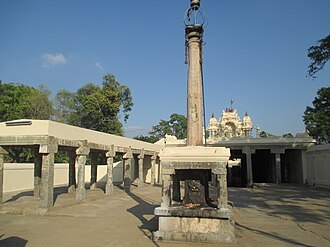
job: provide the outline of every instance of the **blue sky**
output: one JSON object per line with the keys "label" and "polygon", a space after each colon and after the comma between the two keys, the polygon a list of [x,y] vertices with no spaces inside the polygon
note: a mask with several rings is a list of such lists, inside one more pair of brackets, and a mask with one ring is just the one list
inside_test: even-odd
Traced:
{"label": "blue sky", "polygon": [[[4,82],[18,82],[36,87],[43,82],[54,94],[61,89],[75,91],[89,81],[100,84],[105,73],[113,73],[119,82],[128,86],[131,90],[135,104],[125,127],[126,136],[134,136],[145,133],[161,119],[167,120],[172,113],[186,114],[186,81],[187,67],[184,63],[184,34],[183,15],[189,4],[190,0],[122,0],[118,1],[110,0],[0,0],[0,79]],[[294,134],[305,131],[302,116],[307,105],[311,105],[318,89],[323,86],[330,86],[330,64],[318,74],[318,78],[313,79],[306,77],[308,64],[307,49],[330,32],[330,0],[202,0],[201,3],[208,16],[208,23],[205,29],[204,40],[204,72],[206,115],[208,120],[213,111],[218,119],[223,109],[230,106],[230,100],[235,99],[234,106],[242,118],[247,110],[255,126],[258,124],[262,130],[279,135],[290,132]]]}

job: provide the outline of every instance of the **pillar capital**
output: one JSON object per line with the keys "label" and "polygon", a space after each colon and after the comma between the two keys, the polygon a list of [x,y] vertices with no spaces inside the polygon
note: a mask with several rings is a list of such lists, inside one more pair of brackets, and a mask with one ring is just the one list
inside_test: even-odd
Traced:
{"label": "pillar capital", "polygon": [[201,37],[203,34],[204,30],[203,26],[199,25],[186,25],[185,31],[186,35],[186,37],[188,40],[192,38],[201,38]]}
{"label": "pillar capital", "polygon": [[144,159],[145,153],[144,149],[142,147],[142,149],[139,155],[138,154],[138,159]]}
{"label": "pillar capital", "polygon": [[253,148],[246,146],[248,147],[243,147],[242,149],[242,153],[247,154],[255,154],[256,150],[257,149]]}
{"label": "pillar capital", "polygon": [[123,155],[123,159],[132,159],[133,157],[131,146],[130,146],[126,153]]}
{"label": "pillar capital", "polygon": [[90,152],[90,146],[89,148],[87,140],[83,140],[85,141],[79,141],[79,148],[76,149],[76,155],[88,155]]}
{"label": "pillar capital", "polygon": [[157,152],[154,152],[152,156],[151,155],[151,160],[156,160],[157,158]]}
{"label": "pillar capital", "polygon": [[47,154],[50,153],[57,153],[58,149],[58,142],[56,138],[52,136],[48,136],[46,140],[46,143],[42,144],[40,144],[39,149],[39,153]]}
{"label": "pillar capital", "polygon": [[106,157],[108,158],[113,157],[115,157],[116,153],[115,146],[112,144],[110,147],[109,151],[106,153]]}

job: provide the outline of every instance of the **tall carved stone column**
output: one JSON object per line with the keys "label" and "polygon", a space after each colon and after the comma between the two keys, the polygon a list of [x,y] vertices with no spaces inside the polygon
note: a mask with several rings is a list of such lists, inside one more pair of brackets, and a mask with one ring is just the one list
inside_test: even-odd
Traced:
{"label": "tall carved stone column", "polygon": [[36,148],[34,150],[34,197],[40,198],[40,194],[41,178],[42,170],[42,156],[39,152],[39,150],[40,149]]}
{"label": "tall carved stone column", "polygon": [[202,55],[201,48],[203,32],[203,27],[199,25],[187,25],[185,30],[186,34],[187,50],[188,54],[188,65],[187,106],[187,146],[194,146],[203,145],[203,127],[202,123],[203,105],[202,73]]}
{"label": "tall carved stone column", "polygon": [[75,193],[76,189],[76,174],[75,163],[76,155],[74,151],[70,151],[69,153],[68,151],[69,159],[69,178],[68,189],[68,193]]}
{"label": "tall carved stone column", "polygon": [[155,151],[154,153],[151,157],[151,180],[150,184],[153,186],[155,185],[156,181],[155,177],[156,173],[155,175],[156,171],[156,164],[157,154]]}
{"label": "tall carved stone column", "polygon": [[255,149],[251,149],[250,147],[246,147],[242,150],[246,155],[247,173],[247,187],[252,187],[253,185],[253,178],[252,161],[252,154],[256,153],[255,152]]}
{"label": "tall carved stone column", "polygon": [[138,183],[138,187],[142,187],[144,184],[144,173],[143,175],[144,166],[143,168],[144,160],[145,152],[143,148],[138,156],[139,176]]}
{"label": "tall carved stone column", "polygon": [[105,192],[107,195],[111,194],[112,191],[113,193],[113,160],[116,154],[115,148],[113,144],[112,146],[111,144],[110,149],[106,154],[107,160],[107,176]]}
{"label": "tall carved stone column", "polygon": [[80,142],[80,146],[76,151],[76,165],[78,168],[78,182],[76,192],[76,202],[78,203],[82,202],[85,198],[86,189],[85,188],[85,171],[86,157],[89,153],[90,152],[90,148],[88,146],[87,140],[83,140],[85,141]]}
{"label": "tall carved stone column", "polygon": [[39,153],[43,154],[42,155],[42,171],[41,176],[40,199],[40,205],[39,203],[40,208],[46,209],[52,206],[53,206],[54,194],[54,154],[57,153],[58,149],[57,140],[53,137],[49,137],[48,143],[46,144],[41,144],[39,148]]}
{"label": "tall carved stone column", "polygon": [[131,191],[130,190],[132,175],[132,159],[133,157],[131,147],[129,147],[129,149],[125,155],[123,156],[124,162],[124,190],[127,192]]}
{"label": "tall carved stone column", "polygon": [[98,154],[95,152],[91,152],[90,156],[91,158],[91,171],[90,188],[91,190],[95,190],[97,187],[97,170]]}
{"label": "tall carved stone column", "polygon": [[0,148],[0,206],[3,202],[3,185],[4,169],[4,155],[8,154],[1,146]]}

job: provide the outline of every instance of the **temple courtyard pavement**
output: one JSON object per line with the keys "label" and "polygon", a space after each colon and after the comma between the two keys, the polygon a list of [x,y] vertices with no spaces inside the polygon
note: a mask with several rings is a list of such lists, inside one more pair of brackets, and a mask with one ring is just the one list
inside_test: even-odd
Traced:
{"label": "temple courtyard pavement", "polygon": [[28,191],[16,193],[4,193],[4,203],[0,212],[0,246],[15,247],[31,246],[35,247],[72,246],[88,247],[107,246],[175,246],[179,247],[192,246],[312,246],[330,246],[330,190],[318,187],[311,187],[299,185],[266,185],[258,186],[252,189],[244,188],[229,188],[229,200],[234,207],[234,213],[236,242],[232,244],[209,244],[193,243],[153,242],[150,238],[151,232],[156,230],[158,223],[153,214],[153,209],[160,203],[161,187],[146,185],[141,188],[132,186],[131,191],[127,193],[119,187],[115,187],[114,192],[110,195],[105,195],[101,189],[87,190],[85,202],[78,204],[74,204],[75,199],[73,194],[63,193],[66,188],[55,188],[55,206],[44,216],[34,214],[39,205],[39,201],[33,197],[33,191]]}

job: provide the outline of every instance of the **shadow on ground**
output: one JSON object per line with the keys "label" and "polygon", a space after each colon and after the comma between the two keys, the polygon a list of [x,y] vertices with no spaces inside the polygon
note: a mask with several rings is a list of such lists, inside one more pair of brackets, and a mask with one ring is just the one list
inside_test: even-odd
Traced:
{"label": "shadow on ground", "polygon": [[282,185],[273,185],[262,187],[257,187],[252,189],[242,188],[235,188],[233,187],[229,188],[229,200],[233,201],[235,206],[241,208],[252,208],[261,211],[265,213],[265,208],[268,215],[273,216],[280,216],[284,218],[286,217],[298,222],[312,222],[320,224],[329,220],[330,218],[330,210],[328,206],[330,203],[330,189],[318,188],[302,185],[292,185],[284,184]]}
{"label": "shadow on ground", "polygon": [[27,245],[28,241],[22,238],[16,236],[6,237],[8,238],[3,238],[4,235],[1,235],[0,238],[0,247],[25,247]]}

